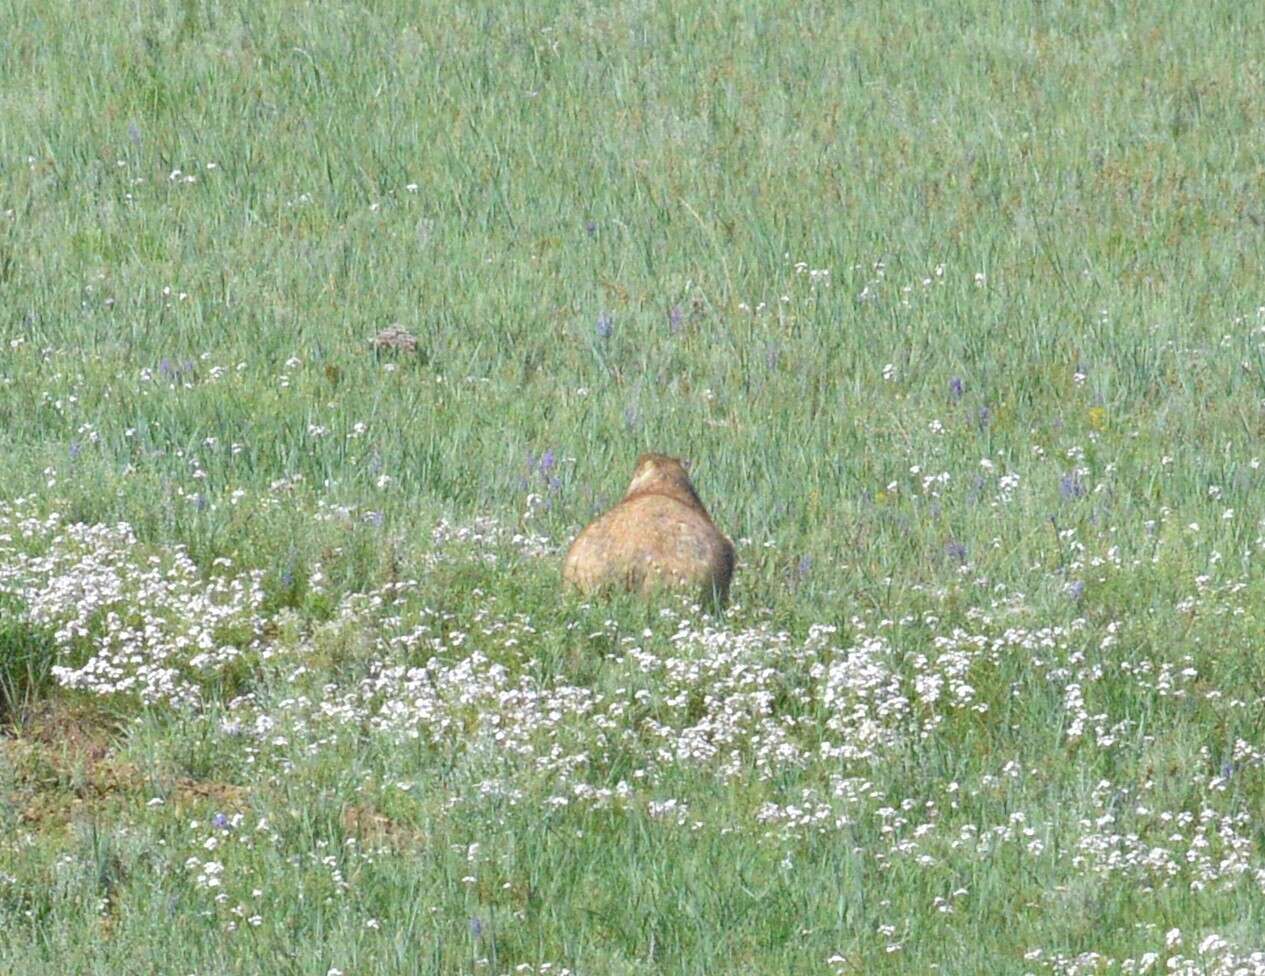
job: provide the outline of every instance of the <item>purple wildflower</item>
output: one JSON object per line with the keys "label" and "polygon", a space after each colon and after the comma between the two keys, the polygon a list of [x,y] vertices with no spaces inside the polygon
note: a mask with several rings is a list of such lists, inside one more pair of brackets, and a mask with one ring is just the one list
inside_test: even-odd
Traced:
{"label": "purple wildflower", "polygon": [[1059,488],[1061,498],[1066,501],[1078,499],[1084,496],[1087,492],[1086,487],[1077,473],[1071,473],[1063,476],[1060,481]]}
{"label": "purple wildflower", "polygon": [[678,305],[673,305],[668,312],[668,320],[670,333],[673,335],[679,334],[684,322],[685,314],[682,308]]}

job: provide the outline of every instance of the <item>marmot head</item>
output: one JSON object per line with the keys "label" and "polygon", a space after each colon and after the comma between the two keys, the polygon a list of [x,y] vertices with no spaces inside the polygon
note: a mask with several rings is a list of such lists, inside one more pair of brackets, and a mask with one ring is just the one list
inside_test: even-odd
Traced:
{"label": "marmot head", "polygon": [[703,507],[694,489],[686,470],[687,462],[663,454],[645,453],[637,459],[632,478],[624,498],[643,493],[670,495],[699,508]]}

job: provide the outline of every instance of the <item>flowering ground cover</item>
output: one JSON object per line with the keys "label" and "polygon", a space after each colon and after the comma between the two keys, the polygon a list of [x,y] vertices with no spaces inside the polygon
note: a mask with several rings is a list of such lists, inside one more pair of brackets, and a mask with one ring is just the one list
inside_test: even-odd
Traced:
{"label": "flowering ground cover", "polygon": [[[0,72],[0,752],[0,972],[395,974],[1265,973],[1265,305],[1259,128],[1265,24],[1242,5],[1037,6],[840,4],[245,5],[199,0],[178,5],[14,5]],[[680,601],[580,600],[559,590],[561,553],[580,526],[618,497],[639,451],[687,456],[701,495],[740,553],[730,608],[715,616]]]}

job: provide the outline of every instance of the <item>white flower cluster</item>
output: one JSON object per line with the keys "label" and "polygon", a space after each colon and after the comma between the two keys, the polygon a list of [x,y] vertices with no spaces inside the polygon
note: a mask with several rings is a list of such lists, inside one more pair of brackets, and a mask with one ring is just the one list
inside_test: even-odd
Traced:
{"label": "white flower cluster", "polygon": [[260,573],[203,577],[182,548],[142,545],[129,525],[64,524],[57,514],[41,520],[28,517],[22,502],[0,508],[0,594],[16,600],[20,615],[33,626],[49,629],[58,649],[53,675],[61,685],[103,695],[125,695],[147,704],[198,705],[204,687],[258,647],[263,625],[260,609],[263,599]]}

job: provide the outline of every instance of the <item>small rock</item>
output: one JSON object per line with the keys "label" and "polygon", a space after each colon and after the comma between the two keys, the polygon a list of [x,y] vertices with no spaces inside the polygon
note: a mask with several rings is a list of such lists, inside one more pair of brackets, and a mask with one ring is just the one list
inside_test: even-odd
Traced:
{"label": "small rock", "polygon": [[415,353],[417,349],[417,338],[400,325],[396,323],[378,333],[371,344],[376,351],[388,350]]}

